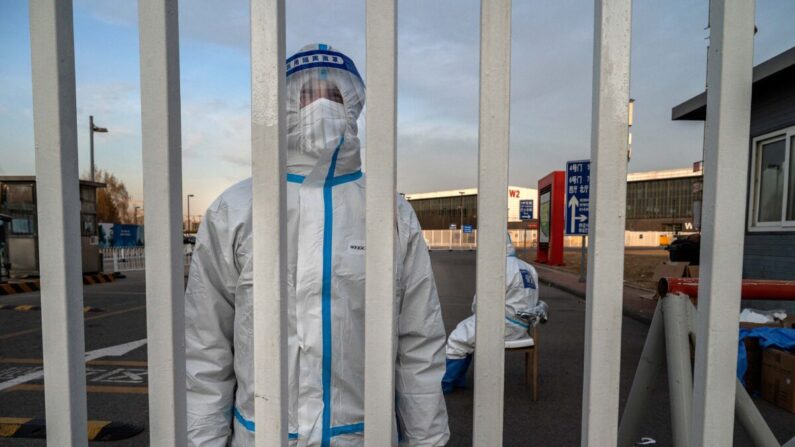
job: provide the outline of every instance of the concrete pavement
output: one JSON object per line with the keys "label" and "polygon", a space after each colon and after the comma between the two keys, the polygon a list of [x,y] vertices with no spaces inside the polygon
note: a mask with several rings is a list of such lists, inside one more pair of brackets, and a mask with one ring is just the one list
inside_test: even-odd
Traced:
{"label": "concrete pavement", "polygon": [[[506,356],[505,412],[504,446],[579,446],[580,432],[584,315],[584,302],[568,292],[542,285],[541,296],[550,306],[550,322],[541,327],[539,341],[540,390],[538,402],[532,402],[529,388],[523,382],[523,358],[518,353]],[[102,358],[88,365],[88,405],[89,419],[110,420],[147,425],[146,346],[141,346],[118,358]],[[126,279],[84,288],[85,304],[105,311],[86,314],[86,351],[132,342],[146,337],[144,279],[142,273],[130,273]],[[40,366],[41,350],[40,313],[0,310],[0,383],[16,376]],[[475,253],[438,251],[431,254],[446,327],[448,334],[459,321],[468,316],[475,288]],[[13,390],[0,391],[0,417],[39,418],[44,416],[44,401],[40,379]],[[447,397],[451,434],[450,446],[471,446],[472,414],[471,369],[469,389],[459,390]],[[624,318],[622,332],[622,366],[620,403],[626,398],[648,326],[632,319]],[[648,410],[641,435],[657,439],[657,445],[670,445],[670,420],[668,412],[667,379],[663,373]],[[795,435],[795,416],[757,399],[762,413],[781,441]],[[0,297],[0,305],[39,305],[38,292]],[[44,440],[0,439],[1,446],[45,446]],[[148,432],[123,441],[113,442],[114,446],[148,446]],[[751,446],[750,442],[741,428],[736,427],[735,446]]]}
{"label": "concrete pavement", "polygon": [[[581,400],[585,311],[584,301],[571,293],[542,284],[540,294],[550,307],[550,321],[540,328],[539,341],[539,401],[532,401],[529,387],[523,383],[524,360],[520,354],[506,354],[504,430],[503,446],[580,446]],[[459,321],[468,316],[475,287],[475,252],[433,251],[432,256],[433,266],[441,300],[446,329],[448,334]],[[642,349],[648,326],[634,318],[623,318],[622,325],[621,354],[621,374],[619,403],[623,408]],[[647,415],[641,429],[641,435],[656,440],[658,446],[671,446],[671,436],[667,382],[667,375],[663,372],[646,410]],[[474,367],[469,369],[469,389],[458,390],[446,397],[452,434],[449,446],[471,446],[473,396],[472,385]],[[795,435],[795,415],[787,412],[759,399],[755,399],[756,404],[780,441],[786,441]],[[735,446],[753,446],[742,428],[735,424]]]}

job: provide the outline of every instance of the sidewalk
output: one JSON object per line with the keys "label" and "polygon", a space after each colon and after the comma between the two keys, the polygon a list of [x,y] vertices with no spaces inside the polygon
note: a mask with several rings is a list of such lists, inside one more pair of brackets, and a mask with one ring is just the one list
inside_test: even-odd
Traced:
{"label": "sidewalk", "polygon": [[[623,312],[625,316],[632,318],[647,324],[650,324],[657,302],[653,297],[656,291],[627,285],[623,286]],[[572,294],[582,299],[586,299],[586,282],[579,282],[578,275],[574,274],[543,264],[532,262],[531,263],[536,269],[540,281],[546,284]]]}

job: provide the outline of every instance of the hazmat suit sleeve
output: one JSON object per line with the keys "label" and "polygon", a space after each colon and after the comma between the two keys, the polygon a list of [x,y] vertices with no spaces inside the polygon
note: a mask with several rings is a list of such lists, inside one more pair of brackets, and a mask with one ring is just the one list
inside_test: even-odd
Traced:
{"label": "hazmat suit sleeve", "polygon": [[436,446],[445,445],[449,437],[447,412],[441,388],[441,382],[445,369],[445,334],[439,301],[428,252],[417,218],[412,209],[409,218],[408,242],[404,259],[402,284],[405,288],[398,321],[398,340],[395,376],[398,419],[400,423],[401,446]]}
{"label": "hazmat suit sleeve", "polygon": [[233,328],[235,316],[234,299],[235,284],[239,275],[234,262],[234,233],[229,230],[226,209],[220,198],[207,212],[198,233],[192,259],[186,293],[185,309],[186,323],[186,366],[188,446],[225,447],[232,431],[230,427],[235,384],[233,349]]}

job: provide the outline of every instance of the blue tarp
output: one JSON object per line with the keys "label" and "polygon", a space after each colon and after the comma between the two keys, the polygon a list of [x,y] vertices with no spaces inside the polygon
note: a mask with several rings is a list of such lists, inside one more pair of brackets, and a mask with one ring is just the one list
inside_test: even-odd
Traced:
{"label": "blue tarp", "polygon": [[795,349],[795,329],[771,327],[761,327],[747,329],[742,327],[739,332],[738,354],[737,367],[737,376],[744,385],[744,377],[747,370],[747,354],[744,342],[745,338],[757,338],[762,349],[773,347],[785,350],[790,350]]}

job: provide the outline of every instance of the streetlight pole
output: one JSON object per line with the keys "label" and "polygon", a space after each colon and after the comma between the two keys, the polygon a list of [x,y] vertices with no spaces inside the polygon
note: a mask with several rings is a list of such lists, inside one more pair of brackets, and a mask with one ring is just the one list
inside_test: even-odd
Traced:
{"label": "streetlight pole", "polygon": [[140,208],[140,206],[135,206],[134,209],[134,222],[137,226],[138,222],[138,218],[137,215],[138,211]]}
{"label": "streetlight pole", "polygon": [[98,127],[94,125],[93,115],[89,117],[90,125],[90,178],[93,183],[95,180],[95,174],[94,151],[94,133],[106,133],[108,132],[107,128]]}
{"label": "streetlight pole", "polygon": [[195,194],[188,194],[187,197],[187,233],[191,233],[190,209],[190,198],[195,196],[193,195]]}
{"label": "streetlight pole", "polygon": [[463,199],[465,192],[463,191],[459,191],[460,197],[461,195],[460,214],[460,229],[463,230],[463,217],[464,203]]}

